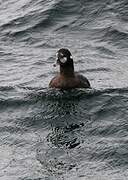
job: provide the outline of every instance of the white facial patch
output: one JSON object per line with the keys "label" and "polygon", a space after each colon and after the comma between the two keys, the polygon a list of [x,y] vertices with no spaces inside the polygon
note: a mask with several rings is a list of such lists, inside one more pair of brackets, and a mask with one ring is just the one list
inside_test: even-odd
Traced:
{"label": "white facial patch", "polygon": [[58,53],[56,53],[56,60],[58,57]]}
{"label": "white facial patch", "polygon": [[60,59],[61,64],[62,63],[65,63],[67,61],[67,57],[64,57]]}

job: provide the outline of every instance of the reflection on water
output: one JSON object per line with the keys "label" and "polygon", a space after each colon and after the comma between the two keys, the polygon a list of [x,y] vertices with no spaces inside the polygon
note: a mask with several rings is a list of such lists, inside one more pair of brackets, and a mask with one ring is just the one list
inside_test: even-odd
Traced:
{"label": "reflection on water", "polygon": [[[45,121],[50,129],[50,131],[43,142],[40,142],[37,151],[37,158],[42,165],[50,174],[61,175],[68,171],[69,171],[77,166],[77,160],[72,155],[72,149],[76,148],[77,146],[79,149],[79,145],[85,141],[79,137],[79,133],[84,127],[84,123],[86,123],[89,121],[88,116],[81,106],[80,105],[83,91],[77,90],[69,92],[65,91],[56,91],[54,92],[54,96],[51,96],[49,100],[46,102],[47,104],[45,107],[48,114],[49,115],[45,114]],[[84,100],[86,101],[85,97],[89,95],[88,91],[84,91]]]}

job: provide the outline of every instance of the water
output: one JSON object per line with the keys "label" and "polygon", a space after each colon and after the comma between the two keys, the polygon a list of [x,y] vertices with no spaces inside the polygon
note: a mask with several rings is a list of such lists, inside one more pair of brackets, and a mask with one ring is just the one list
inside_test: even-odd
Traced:
{"label": "water", "polygon": [[[127,81],[128,57],[128,4],[126,0],[90,1],[62,0],[39,0],[35,1],[31,0],[15,0],[5,1],[1,0],[0,5],[0,180],[95,180],[126,180],[128,177],[128,89]],[[75,70],[86,76],[89,80],[93,89],[89,90],[80,89],[68,91],[61,91],[49,89],[48,84],[51,78],[55,75],[58,70],[52,66],[55,60],[56,51],[63,47],[71,49],[75,64]]]}

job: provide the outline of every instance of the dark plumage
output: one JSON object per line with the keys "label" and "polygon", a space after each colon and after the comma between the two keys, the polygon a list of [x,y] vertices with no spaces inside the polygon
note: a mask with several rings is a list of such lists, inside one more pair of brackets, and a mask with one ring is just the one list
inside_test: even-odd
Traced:
{"label": "dark plumage", "polygon": [[52,79],[49,84],[49,87],[63,89],[82,88],[90,88],[90,84],[87,78],[79,74],[74,72],[74,68],[73,59],[71,54],[69,50],[67,49],[60,49],[57,53],[57,65],[58,63],[60,67],[60,71],[59,74]]}

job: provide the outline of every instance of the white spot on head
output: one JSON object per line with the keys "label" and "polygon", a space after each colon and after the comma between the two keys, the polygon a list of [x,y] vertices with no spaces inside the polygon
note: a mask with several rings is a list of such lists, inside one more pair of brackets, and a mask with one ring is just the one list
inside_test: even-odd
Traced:
{"label": "white spot on head", "polygon": [[71,54],[70,59],[73,59],[72,55]]}

